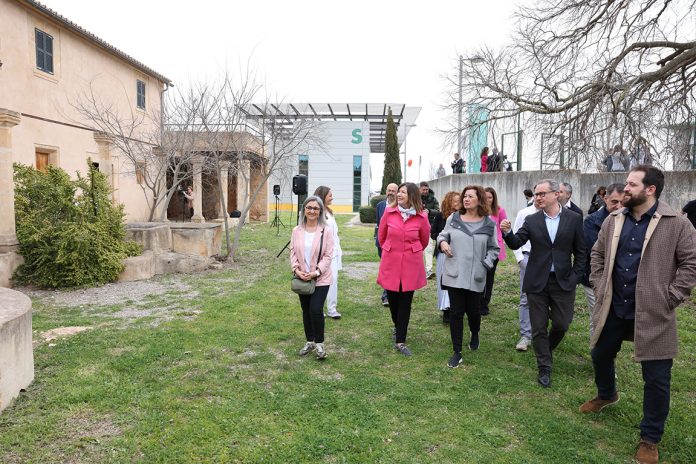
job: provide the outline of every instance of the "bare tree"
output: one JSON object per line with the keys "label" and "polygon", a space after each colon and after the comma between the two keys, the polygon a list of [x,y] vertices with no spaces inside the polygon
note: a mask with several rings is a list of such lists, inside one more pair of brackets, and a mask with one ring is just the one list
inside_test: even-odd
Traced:
{"label": "bare tree", "polygon": [[[164,220],[169,203],[182,184],[190,180],[194,173],[190,167],[196,140],[195,120],[201,103],[194,92],[178,92],[168,95],[167,113],[136,111],[129,105],[127,111],[120,109],[117,102],[103,99],[93,80],[70,104],[80,117],[95,130],[104,134],[114,146],[117,156],[125,158],[126,173],[131,173],[142,179],[138,184],[142,190],[149,210],[148,221],[154,221],[159,208],[160,212],[159,220]],[[181,130],[174,132],[165,132],[164,119],[168,117],[175,118]]]}
{"label": "bare tree", "polygon": [[[250,190],[250,199],[243,212],[235,234],[233,250],[237,251],[243,222],[247,213],[271,176],[281,179],[287,179],[296,170],[298,154],[305,153],[311,149],[321,151],[325,146],[323,139],[323,130],[321,121],[311,117],[301,116],[285,110],[288,105],[283,104],[282,100],[274,99],[267,94],[262,102],[241,108],[247,116],[250,126],[254,126],[254,132],[261,140],[264,157],[264,163],[259,166],[259,180],[256,187]],[[253,114],[249,110],[252,105],[256,110]]]}
{"label": "bare tree", "polygon": [[517,25],[509,45],[497,51],[485,48],[473,51],[464,61],[460,90],[459,70],[449,76],[448,107],[454,114],[464,103],[483,106],[491,112],[486,121],[495,127],[523,114],[526,128],[532,128],[542,133],[564,137],[571,161],[582,168],[594,165],[612,144],[649,143],[658,164],[665,161],[663,153],[654,153],[668,145],[675,128],[694,120],[696,99],[696,0],[618,0],[606,1],[584,0],[539,0],[533,6],[520,9],[516,15]]}

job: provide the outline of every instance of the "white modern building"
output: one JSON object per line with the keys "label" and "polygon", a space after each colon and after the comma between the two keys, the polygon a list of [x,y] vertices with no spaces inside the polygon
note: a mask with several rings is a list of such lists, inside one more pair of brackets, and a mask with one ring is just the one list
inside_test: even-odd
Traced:
{"label": "white modern building", "polygon": [[370,160],[371,156],[383,157],[388,113],[390,108],[397,128],[397,135],[400,145],[405,139],[409,128],[414,127],[421,107],[408,107],[404,104],[374,103],[307,103],[264,106],[252,105],[248,110],[248,116],[253,119],[263,119],[267,124],[271,121],[276,124],[292,125],[294,121],[309,119],[318,123],[314,142],[298,150],[297,154],[289,158],[283,167],[276,170],[268,182],[268,210],[271,215],[276,208],[274,186],[279,186],[278,211],[296,211],[298,203],[304,200],[304,195],[295,195],[292,190],[292,180],[295,175],[302,174],[307,176],[308,194],[312,194],[317,187],[323,185],[330,187],[333,194],[333,210],[337,213],[348,213],[357,211],[360,206],[368,204],[371,179]]}

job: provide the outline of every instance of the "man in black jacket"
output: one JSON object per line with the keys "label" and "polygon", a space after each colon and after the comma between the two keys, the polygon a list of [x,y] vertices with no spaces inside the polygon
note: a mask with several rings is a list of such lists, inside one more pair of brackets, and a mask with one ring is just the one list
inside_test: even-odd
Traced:
{"label": "man in black jacket", "polygon": [[571,210],[577,213],[582,217],[583,213],[582,209],[572,202],[571,199],[573,190],[572,185],[566,182],[561,182],[559,185],[559,202],[562,206]]}
{"label": "man in black jacket", "polygon": [[[605,205],[585,218],[583,222],[583,230],[585,239],[587,263],[582,283],[590,312],[594,308],[595,302],[594,292],[590,285],[589,277],[590,275],[590,254],[593,246],[597,240],[599,232],[605,219],[609,216],[610,213],[623,207],[622,202],[624,198],[624,183],[614,183],[605,188],[606,193],[603,198]],[[592,321],[590,317],[590,337],[592,337],[593,331]]]}
{"label": "man in black jacket", "polygon": [[[537,359],[539,385],[546,388],[551,385],[552,352],[560,344],[573,318],[576,285],[580,282],[585,270],[586,257],[581,215],[561,206],[558,200],[559,192],[559,185],[555,180],[545,179],[535,185],[534,196],[539,212],[527,216],[524,223],[516,233],[512,233],[510,220],[506,220],[501,223],[501,228],[505,242],[512,250],[517,249],[530,240],[531,246],[523,287],[528,299],[532,329],[532,343]],[[550,318],[551,328],[547,329]]]}

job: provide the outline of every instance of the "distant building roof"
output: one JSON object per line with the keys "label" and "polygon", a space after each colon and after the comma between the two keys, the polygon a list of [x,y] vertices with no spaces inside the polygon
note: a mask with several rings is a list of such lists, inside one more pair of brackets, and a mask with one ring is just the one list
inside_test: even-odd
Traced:
{"label": "distant building roof", "polygon": [[398,103],[287,103],[275,105],[250,104],[242,109],[250,119],[274,119],[276,123],[289,124],[298,119],[309,119],[321,121],[368,121],[370,126],[370,151],[374,153],[384,153],[388,109],[392,108],[392,115],[396,126],[399,143],[403,142],[410,128],[414,126],[421,109],[420,107],[408,107],[404,104]]}
{"label": "distant building roof", "polygon": [[169,85],[173,85],[172,81],[125,53],[101,39],[92,33],[84,29],[58,13],[39,2],[34,0],[18,0],[31,8],[47,16],[71,31],[95,44],[115,56],[127,62],[144,73],[154,77],[160,81]]}

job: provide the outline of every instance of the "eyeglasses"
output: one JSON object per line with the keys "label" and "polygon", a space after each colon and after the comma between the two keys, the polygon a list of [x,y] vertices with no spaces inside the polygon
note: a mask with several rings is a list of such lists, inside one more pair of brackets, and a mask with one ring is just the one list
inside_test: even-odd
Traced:
{"label": "eyeglasses", "polygon": [[306,206],[305,209],[307,211],[314,211],[318,212],[322,209],[320,207]]}
{"label": "eyeglasses", "polygon": [[546,191],[542,192],[536,192],[532,195],[537,198],[544,197],[546,194],[556,192],[554,191]]}

